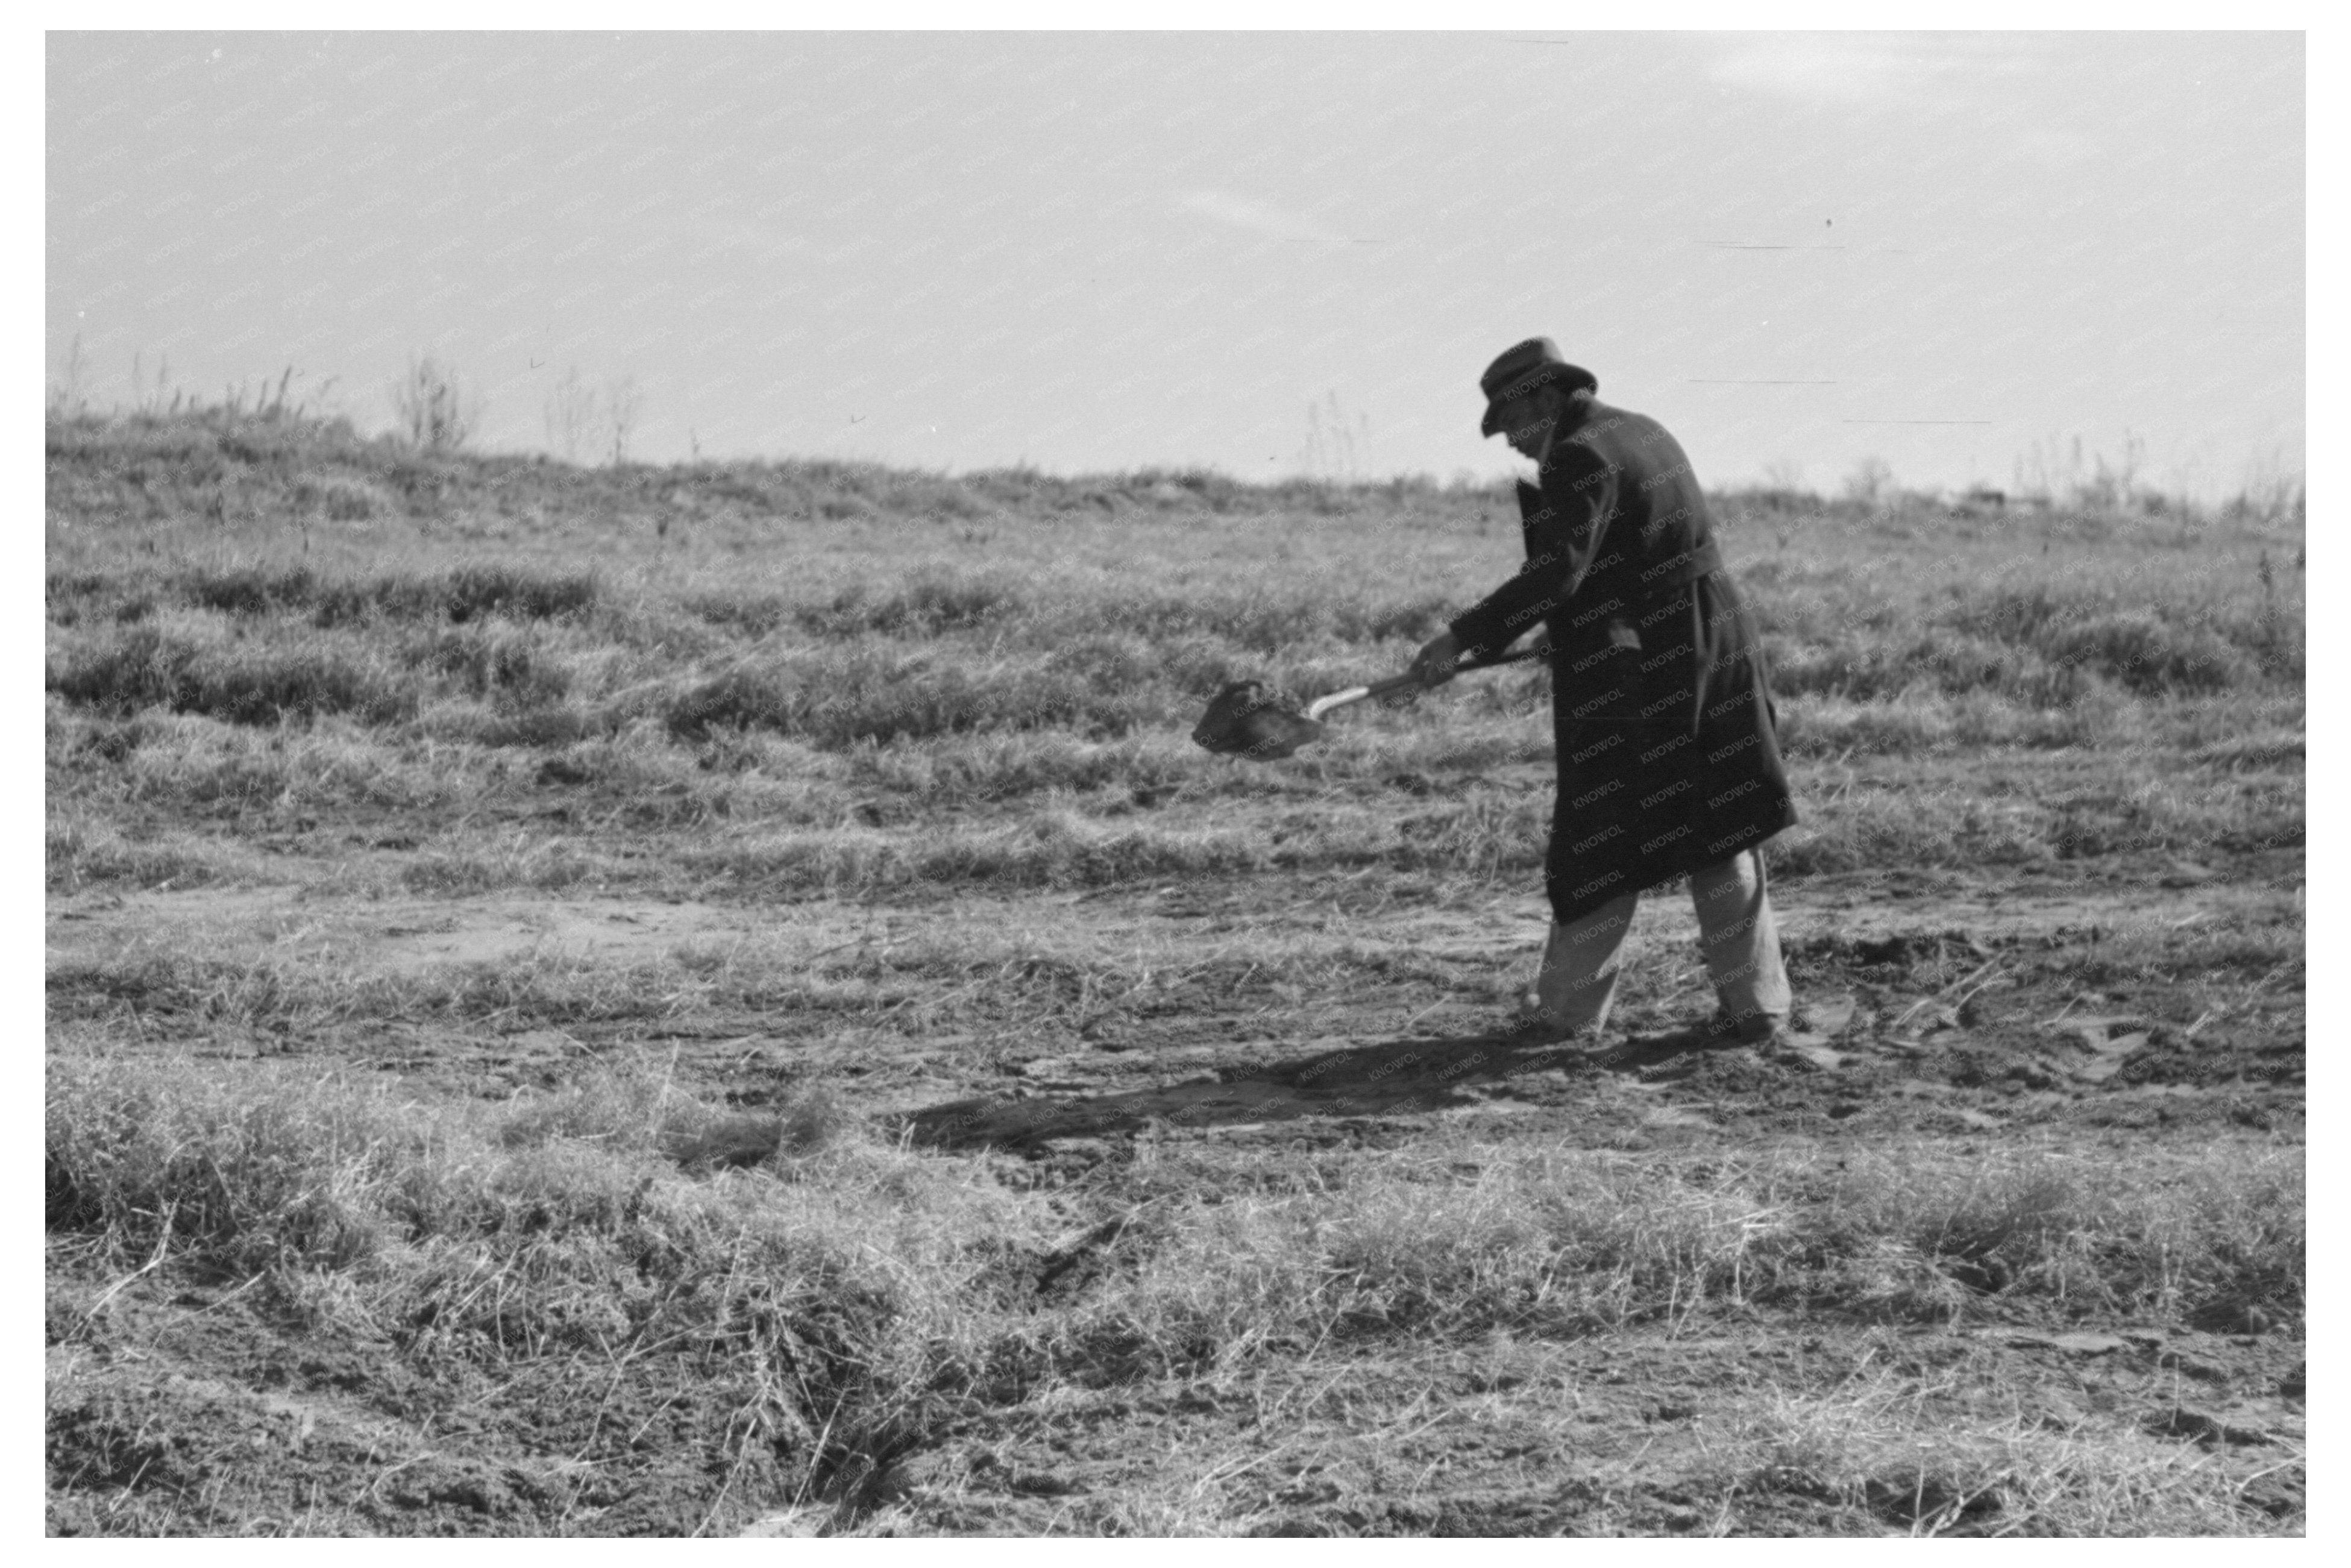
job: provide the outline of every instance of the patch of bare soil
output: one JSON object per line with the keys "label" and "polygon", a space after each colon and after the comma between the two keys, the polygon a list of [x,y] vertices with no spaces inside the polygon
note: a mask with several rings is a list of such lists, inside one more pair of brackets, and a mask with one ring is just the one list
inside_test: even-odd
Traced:
{"label": "patch of bare soil", "polygon": [[639,899],[566,899],[546,896],[485,895],[460,900],[418,898],[337,902],[312,895],[298,885],[266,888],[206,888],[52,898],[48,918],[48,962],[98,959],[137,948],[166,949],[218,962],[253,962],[271,957],[314,958],[331,954],[362,974],[410,975],[448,965],[496,964],[552,953],[623,965],[657,960],[690,945],[771,934],[775,923],[740,906]]}
{"label": "patch of bare soil", "polygon": [[[1580,1122],[1605,1104],[1610,1145],[1736,1130],[1742,1138],[1790,1132],[1875,1137],[1900,1130],[1983,1132],[2064,1121],[2153,1127],[2224,1121],[2266,1130],[2296,1123],[2303,1104],[2304,1062],[2300,995],[2243,976],[2241,996],[2213,999],[2213,975],[2114,974],[2095,955],[2120,934],[2225,926],[2276,907],[2283,894],[2267,884],[2208,886],[2154,905],[2137,893],[2083,884],[2032,891],[1944,883],[1931,893],[1807,884],[1780,900],[1800,1006],[1792,1050],[1768,1060],[1688,1027],[1635,1028],[1593,1048],[1527,1045],[1496,1030],[1367,1040],[1336,1033],[1272,1045],[1231,1044],[1186,1050],[1189,1075],[1132,1087],[1138,1069],[1166,1068],[1167,1055],[1131,1034],[1116,1049],[1029,1060],[1008,1088],[918,1108],[906,1120],[921,1139],[951,1145],[987,1143],[1012,1147],[1126,1133],[1155,1123],[1186,1128],[1402,1115],[1513,1103]],[[1689,917],[1674,896],[1658,895],[1642,909],[1650,942],[1673,942]],[[1507,917],[1489,909],[1453,921],[1491,934]],[[1443,929],[1415,952],[1439,951]]]}

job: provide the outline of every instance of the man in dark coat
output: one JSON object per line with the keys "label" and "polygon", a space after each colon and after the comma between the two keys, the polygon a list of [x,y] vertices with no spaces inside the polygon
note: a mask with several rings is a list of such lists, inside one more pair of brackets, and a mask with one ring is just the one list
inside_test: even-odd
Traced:
{"label": "man in dark coat", "polygon": [[1501,355],[1480,380],[1489,402],[1482,429],[1538,463],[1538,482],[1519,484],[1527,561],[1520,570],[1421,650],[1413,668],[1426,687],[1492,661],[1538,625],[1550,633],[1559,786],[1545,871],[1554,925],[1520,1025],[1549,1039],[1600,1029],[1613,1002],[1619,953],[1640,892],[1680,874],[1689,876],[1706,957],[1723,1012],[1712,1027],[1740,1040],[1778,1047],[1792,1004],[1758,846],[1796,820],[1778,747],[1762,646],[1718,554],[1702,491],[1680,446],[1655,420],[1597,402],[1596,377],[1562,359],[1550,339],[1531,339]]}

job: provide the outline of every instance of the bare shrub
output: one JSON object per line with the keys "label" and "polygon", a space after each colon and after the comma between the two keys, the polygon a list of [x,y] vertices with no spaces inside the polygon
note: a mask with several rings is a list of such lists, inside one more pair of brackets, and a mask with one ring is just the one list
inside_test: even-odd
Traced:
{"label": "bare shrub", "polygon": [[1892,469],[1882,458],[1872,455],[1861,459],[1847,475],[1843,484],[1844,494],[1848,500],[1865,507],[1874,507],[1892,490],[1895,477]]}
{"label": "bare shrub", "polygon": [[543,412],[549,444],[568,462],[577,463],[589,444],[596,426],[598,394],[584,382],[576,364],[569,368],[549,393]]}
{"label": "bare shrub", "polygon": [[603,401],[605,418],[610,432],[611,462],[616,466],[627,462],[629,446],[636,427],[642,407],[642,393],[634,376],[621,376],[607,383]]}
{"label": "bare shrub", "polygon": [[429,353],[412,358],[405,372],[392,382],[392,394],[398,433],[410,446],[424,452],[453,453],[464,450],[477,430],[486,407],[478,396],[466,393],[455,367]]}
{"label": "bare shrub", "polygon": [[80,332],[75,332],[68,356],[60,373],[50,382],[47,401],[47,416],[53,421],[83,418],[89,413],[86,366]]}

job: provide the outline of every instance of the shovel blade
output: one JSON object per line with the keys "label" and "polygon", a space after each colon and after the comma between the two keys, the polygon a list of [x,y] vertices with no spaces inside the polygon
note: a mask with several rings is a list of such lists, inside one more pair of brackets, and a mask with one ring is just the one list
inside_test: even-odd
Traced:
{"label": "shovel blade", "polygon": [[1242,757],[1255,761],[1283,758],[1324,735],[1324,726],[1281,706],[1260,682],[1246,681],[1230,684],[1218,693],[1192,733],[1195,742],[1212,753]]}

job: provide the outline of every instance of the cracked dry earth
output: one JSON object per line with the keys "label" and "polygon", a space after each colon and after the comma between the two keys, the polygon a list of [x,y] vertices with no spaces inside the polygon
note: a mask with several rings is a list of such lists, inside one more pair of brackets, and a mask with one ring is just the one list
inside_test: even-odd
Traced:
{"label": "cracked dry earth", "polygon": [[[1619,1034],[1598,1050],[1518,1049],[1485,1031],[1533,964],[1543,917],[1531,897],[1364,876],[1257,877],[1133,891],[755,905],[592,898],[350,899],[299,887],[52,896],[50,965],[148,952],[411,977],[448,965],[553,961],[613,968],[684,959],[831,977],[828,1006],[784,1011],[697,1000],[612,1021],[326,1019],[299,1040],[190,1023],[151,1044],[232,1058],[298,1054],[465,1095],[500,1097],[622,1051],[658,1051],[696,1092],[755,1113],[816,1082],[937,1157],[998,1160],[1004,1180],[1052,1196],[1085,1245],[1038,1279],[1040,1298],[1091,1289],[1153,1202],[1331,1153],[1438,1149],[1474,1169],[1480,1145],[1548,1145],[1694,1161],[1802,1144],[1825,1159],[1913,1147],[2148,1166],[2215,1149],[2299,1155],[2304,1111],[2299,855],[2204,865],[2108,862],[1941,878],[1813,876],[1776,889],[1804,1026],[1792,1060],[1697,1045],[1678,1030],[1708,1007],[1684,894],[1644,900]],[[135,1527],[160,1475],[210,1500],[207,1531],[906,1533],[2000,1533],[2032,1526],[2034,1487],[2098,1493],[2112,1531],[2166,1528],[2159,1494],[2183,1476],[2220,1477],[2247,1534],[2300,1527],[2304,1350],[2299,1311],[2220,1300],[2164,1322],[2008,1297],[1989,1263],[1937,1322],[1710,1302],[1577,1338],[1367,1336],[1199,1375],[1061,1381],[964,1409],[881,1467],[844,1502],[790,1506],[754,1451],[708,1452],[693,1388],[432,1387],[392,1346],[289,1336],[237,1284],[51,1279],[51,1529]],[[1247,956],[1286,942],[1350,954],[1340,988],[1252,979]],[[1988,1447],[1977,1491],[1897,1459],[1919,1432],[1970,1433]],[[611,1423],[629,1423],[638,1469],[586,1475],[573,1458]],[[991,987],[1050,978],[1019,1016],[989,1006]]]}

